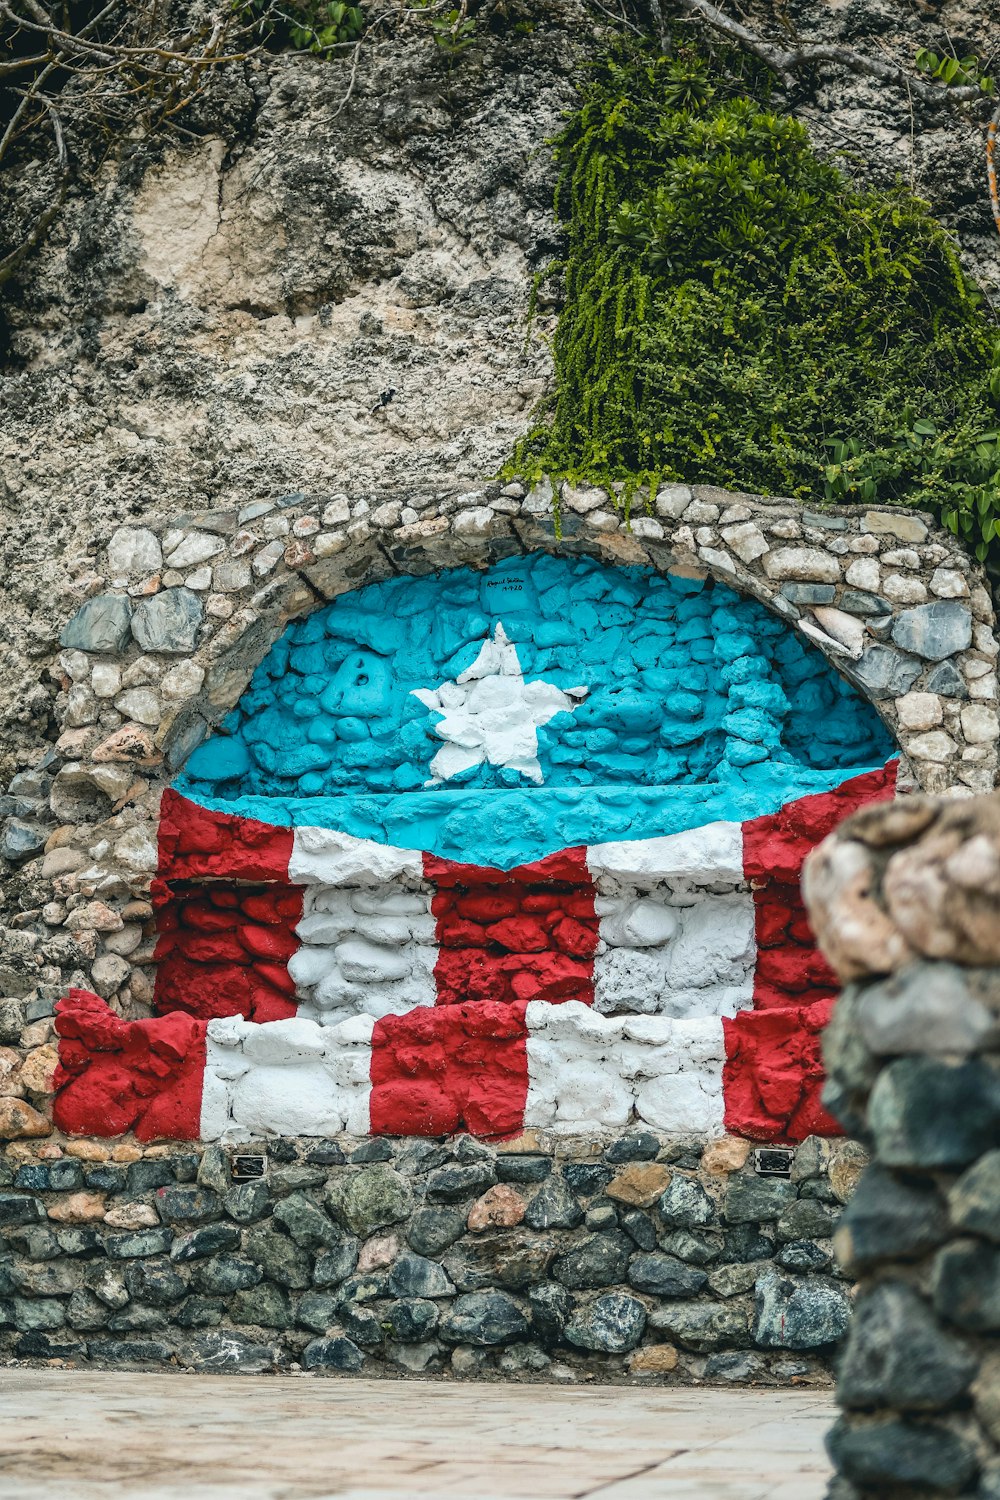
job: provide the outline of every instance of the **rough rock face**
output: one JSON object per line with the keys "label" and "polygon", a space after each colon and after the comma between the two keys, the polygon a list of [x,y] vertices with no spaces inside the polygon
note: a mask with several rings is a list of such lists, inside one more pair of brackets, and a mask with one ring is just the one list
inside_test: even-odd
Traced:
{"label": "rough rock face", "polygon": [[274,57],[232,86],[246,107],[198,142],[136,156],[117,173],[108,170],[93,197],[73,203],[52,243],[26,276],[11,314],[14,359],[0,376],[0,500],[10,519],[4,543],[5,570],[17,580],[9,617],[17,646],[0,702],[35,744],[49,716],[43,664],[55,642],[55,616],[87,594],[93,549],[121,522],[167,504],[179,511],[308,489],[376,495],[411,485],[471,488],[502,465],[544,386],[545,357],[524,345],[524,319],[532,275],[555,253],[551,158],[543,145],[573,97],[574,76],[595,36],[573,3],[546,7],[532,33],[494,42],[453,82],[427,40],[400,43],[365,55],[350,105],[338,113],[347,81],[344,69],[308,60]]}
{"label": "rough rock face", "polygon": [[1000,1380],[992,1335],[999,1329],[1000,1206],[1000,799],[996,795],[955,805],[918,797],[863,811],[842,825],[806,865],[805,891],[812,919],[829,959],[847,984],[825,1037],[824,1052],[829,1078],[825,1098],[847,1129],[873,1147],[874,1158],[837,1230],[834,1244],[842,1270],[861,1277],[860,1296],[839,1374],[838,1395],[844,1414],[830,1435],[829,1448],[841,1475],[830,1492],[840,1500],[874,1500],[889,1493],[993,1495],[1000,1481]]}

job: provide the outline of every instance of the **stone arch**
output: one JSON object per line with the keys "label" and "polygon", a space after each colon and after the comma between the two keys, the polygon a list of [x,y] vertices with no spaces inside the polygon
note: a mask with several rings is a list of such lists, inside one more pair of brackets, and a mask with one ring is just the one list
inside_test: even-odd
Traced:
{"label": "stone arch", "polygon": [[[792,503],[673,485],[657,497],[658,517],[636,514],[628,530],[603,492],[564,486],[557,520],[551,486],[543,485],[523,496],[455,509],[457,502],[486,496],[435,497],[429,516],[409,525],[392,525],[402,507],[389,500],[352,522],[347,502],[311,502],[297,495],[285,515],[303,535],[288,540],[256,538],[237,514],[190,516],[188,527],[136,528],[117,533],[107,556],[112,580],[125,585],[136,560],[162,556],[195,562],[207,553],[225,585],[229,617],[213,619],[197,608],[200,622],[178,654],[204,669],[203,685],[169,712],[157,738],[172,772],[237,701],[254,668],[289,621],[322,606],[341,593],[401,573],[418,574],[461,566],[481,568],[518,552],[541,550],[616,564],[640,564],[668,573],[696,571],[757,600],[802,634],[874,704],[890,733],[908,755],[915,786],[924,790],[985,789],[996,767],[983,717],[995,701],[996,661],[995,616],[983,575],[952,538],[913,512],[840,507],[833,512],[811,513]],[[185,586],[180,568],[159,575],[160,594],[138,600],[137,614]],[[845,577],[849,570],[869,581],[886,572],[893,585],[894,599],[853,585]],[[911,640],[936,632],[932,658],[900,648],[893,637]],[[916,691],[941,701],[909,707],[910,721],[901,722],[896,700]],[[117,638],[134,658],[139,647],[128,639],[128,603],[121,600]],[[223,537],[235,531],[232,541],[247,561],[228,558]],[[70,623],[62,644],[76,645],[83,634]],[[972,697],[962,669],[980,672]],[[346,518],[324,533],[323,514]],[[971,739],[959,705],[970,707]],[[866,599],[877,614],[861,615]]]}

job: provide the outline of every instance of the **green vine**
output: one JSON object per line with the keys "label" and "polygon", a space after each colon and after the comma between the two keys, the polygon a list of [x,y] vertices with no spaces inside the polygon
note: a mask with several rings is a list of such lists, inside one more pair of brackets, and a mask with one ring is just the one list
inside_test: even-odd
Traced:
{"label": "green vine", "polygon": [[297,49],[327,58],[341,49],[358,41],[364,32],[365,18],[360,7],[340,0],[268,0],[234,0],[234,7],[244,18],[258,20],[262,35],[280,45],[288,44]]}
{"label": "green vine", "polygon": [[544,472],[618,487],[627,505],[638,487],[677,479],[814,499],[894,502],[935,509],[981,560],[1000,556],[1000,333],[961,267],[951,240],[912,192],[860,190],[812,151],[804,127],[768,108],[769,75],[737,55],[684,52],[671,56],[620,53],[597,68],[554,148],[560,168],[555,209],[567,232],[569,252],[559,265],[565,302],[554,333],[555,388],[542,422],[520,445],[512,466],[534,478]]}

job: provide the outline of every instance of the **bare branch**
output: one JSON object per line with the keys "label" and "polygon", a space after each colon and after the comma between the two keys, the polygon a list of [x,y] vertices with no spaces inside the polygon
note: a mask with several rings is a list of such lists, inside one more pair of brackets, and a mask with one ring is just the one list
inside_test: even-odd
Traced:
{"label": "bare branch", "polygon": [[995,147],[998,131],[1000,131],[1000,104],[999,102],[988,126],[986,150],[987,175],[992,211],[998,232],[1000,232],[1000,197],[998,197],[997,174],[995,156]]}
{"label": "bare branch", "polygon": [[52,104],[45,101],[52,126],[56,149],[56,161],[59,172],[59,182],[52,201],[36,219],[17,247],[0,260],[0,286],[11,278],[26,258],[44,238],[63,205],[68,189],[70,177],[69,161],[60,119]]}
{"label": "bare branch", "polygon": [[692,14],[699,16],[714,28],[731,37],[786,79],[802,68],[824,63],[849,67],[905,90],[910,88],[913,96],[925,103],[965,104],[984,99],[983,91],[976,85],[945,88],[914,78],[904,69],[848,47],[835,44],[814,44],[785,49],[767,41],[749,28],[728,15],[708,0],[678,0],[682,7]]}

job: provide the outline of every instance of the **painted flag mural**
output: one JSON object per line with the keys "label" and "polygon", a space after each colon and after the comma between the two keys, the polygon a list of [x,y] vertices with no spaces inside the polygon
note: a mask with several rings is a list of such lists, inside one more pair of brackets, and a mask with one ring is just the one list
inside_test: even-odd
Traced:
{"label": "painted flag mural", "polygon": [[807,852],[857,805],[894,794],[893,745],[873,708],[779,617],[719,584],[536,554],[487,570],[394,579],[350,593],[287,629],[258,668],[238,706],[163,796],[154,900],[159,933],[154,1018],[124,1023],[98,997],[75,991],[59,1008],[60,1062],[55,1120],[68,1132],[217,1139],[272,1135],[388,1134],[510,1136],[527,1127],[584,1135],[642,1122],[665,1133],[716,1134],[725,1128],[767,1141],[835,1130],[820,1106],[819,1032],[829,1013],[836,984],[814,945],[798,889]]}

